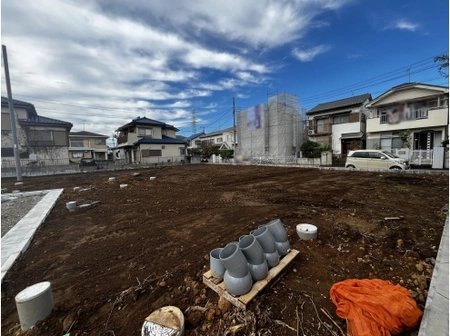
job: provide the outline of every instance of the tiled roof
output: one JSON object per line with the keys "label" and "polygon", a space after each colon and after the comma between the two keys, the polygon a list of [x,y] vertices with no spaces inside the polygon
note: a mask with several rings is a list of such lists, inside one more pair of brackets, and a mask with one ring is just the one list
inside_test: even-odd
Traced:
{"label": "tiled roof", "polygon": [[[13,102],[14,106],[18,106],[31,107],[33,106],[33,104],[26,102],[14,99],[13,98]],[[8,98],[2,96],[1,99],[1,104],[4,105],[8,105]]]}
{"label": "tiled roof", "polygon": [[178,130],[175,126],[158,121],[145,117],[138,117],[136,118],[135,118],[130,122],[118,128],[118,131],[122,130],[130,126],[137,125],[152,125],[167,129],[172,129],[176,131],[178,131]]}
{"label": "tiled roof", "polygon": [[203,132],[199,132],[201,133],[197,133],[189,136],[185,138],[185,141],[190,141],[200,136],[206,134]]}
{"label": "tiled roof", "polygon": [[352,106],[356,105],[361,104],[368,99],[371,100],[371,94],[367,93],[365,94],[364,94],[347,98],[329,102],[319,104],[312,109],[307,112],[308,115],[314,113],[329,110],[347,107],[348,106]]}
{"label": "tiled roof", "polygon": [[134,145],[145,144],[176,144],[185,145],[186,143],[185,141],[172,138],[164,135],[163,134],[162,139],[152,138],[142,138],[136,142],[135,141]]}
{"label": "tiled roof", "polygon": [[211,137],[212,136],[216,136],[221,134],[225,132],[228,132],[233,131],[233,127],[231,127],[221,130],[216,131],[209,133],[206,134],[201,136],[201,138]]}
{"label": "tiled roof", "polygon": [[448,86],[444,86],[431,84],[427,84],[418,82],[407,82],[409,83],[405,83],[392,87],[391,90],[401,88],[412,86],[420,85],[434,87],[444,88],[448,88]]}
{"label": "tiled roof", "polygon": [[23,120],[20,120],[20,123],[24,123],[29,124],[33,123],[34,124],[48,124],[57,125],[68,126],[72,127],[73,125],[72,123],[59,120],[45,117],[41,116],[32,116],[27,119]]}
{"label": "tiled roof", "polygon": [[80,131],[78,132],[71,132],[70,131],[69,136],[85,136],[90,137],[88,136],[97,137],[104,137],[108,138],[108,136],[107,135],[99,134],[91,132],[85,131]]}

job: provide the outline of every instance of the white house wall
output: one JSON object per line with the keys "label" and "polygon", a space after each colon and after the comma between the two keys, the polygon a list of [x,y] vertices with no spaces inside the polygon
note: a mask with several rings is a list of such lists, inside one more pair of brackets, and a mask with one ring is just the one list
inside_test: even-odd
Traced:
{"label": "white house wall", "polygon": [[341,138],[342,134],[349,133],[357,133],[361,131],[361,123],[357,122],[352,122],[354,123],[350,123],[334,124],[332,126],[332,149],[334,153],[339,154],[340,154],[342,150],[341,145]]}
{"label": "white house wall", "polygon": [[428,118],[424,119],[410,120],[405,120],[397,124],[380,124],[380,117],[369,119],[367,119],[367,133],[380,132],[395,131],[399,131],[407,129],[430,128],[440,126],[448,125],[448,107],[440,109],[432,109],[428,111]]}

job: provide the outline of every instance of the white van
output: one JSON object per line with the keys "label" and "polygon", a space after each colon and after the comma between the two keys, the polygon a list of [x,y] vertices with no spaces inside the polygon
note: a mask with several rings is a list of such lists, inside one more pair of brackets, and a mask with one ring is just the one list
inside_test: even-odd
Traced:
{"label": "white van", "polygon": [[398,157],[391,153],[387,151],[377,150],[357,150],[349,152],[347,157],[345,166],[346,168],[369,169],[389,169],[406,170],[410,168],[409,163],[407,160]]}

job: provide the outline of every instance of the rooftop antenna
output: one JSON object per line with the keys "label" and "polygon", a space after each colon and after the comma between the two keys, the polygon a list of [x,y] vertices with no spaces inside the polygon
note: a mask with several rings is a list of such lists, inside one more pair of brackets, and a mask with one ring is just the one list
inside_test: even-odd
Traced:
{"label": "rooftop antenna", "polygon": [[408,78],[409,76],[408,82],[410,83],[411,68],[410,66],[406,71],[408,74]]}
{"label": "rooftop antenna", "polygon": [[84,118],[83,120],[83,131],[85,131],[85,124],[86,120]]}

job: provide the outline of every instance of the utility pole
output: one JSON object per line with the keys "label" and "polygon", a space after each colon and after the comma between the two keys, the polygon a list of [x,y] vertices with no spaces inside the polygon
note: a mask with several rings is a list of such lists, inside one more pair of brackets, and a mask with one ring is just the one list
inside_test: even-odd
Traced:
{"label": "utility pole", "polygon": [[15,156],[17,182],[22,182],[22,175],[20,161],[18,142],[17,135],[16,125],[16,121],[13,103],[11,87],[10,80],[8,64],[6,45],[2,45],[2,49],[3,57],[5,72],[5,77],[7,90],[8,100],[10,118],[13,141],[14,145],[13,146],[14,158]]}
{"label": "utility pole", "polygon": [[236,112],[235,105],[235,98],[233,97],[232,101],[233,119],[233,156],[236,160],[236,115],[235,117]]}
{"label": "utility pole", "polygon": [[196,134],[197,132],[196,124],[197,124],[196,112],[194,109],[191,113],[192,132],[194,132],[191,134]]}

